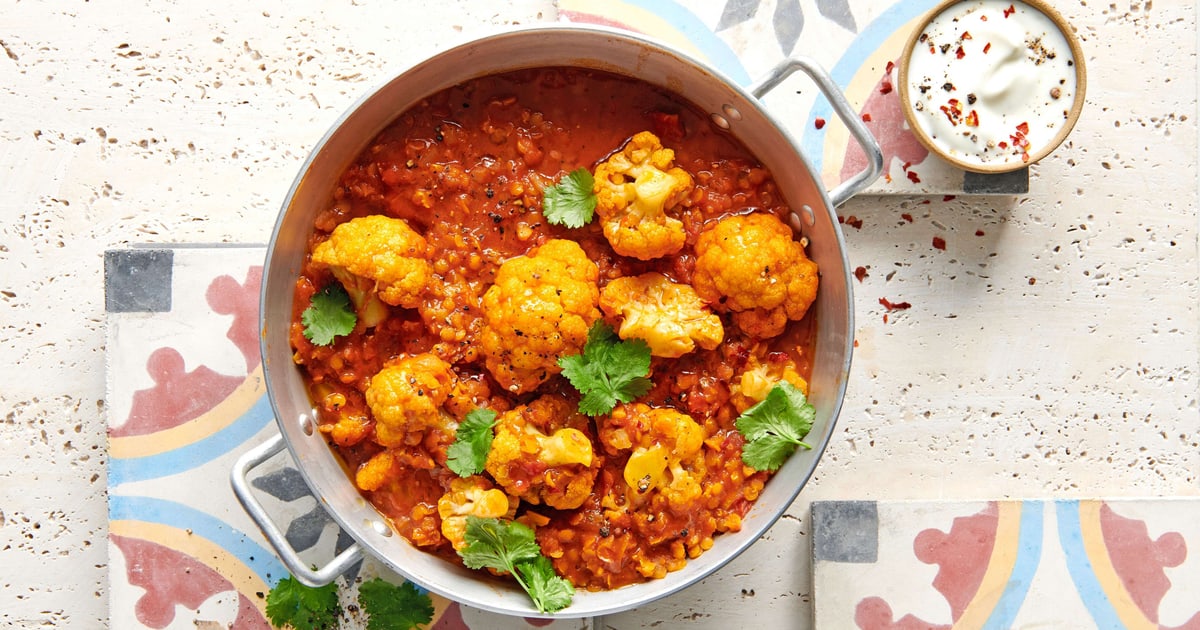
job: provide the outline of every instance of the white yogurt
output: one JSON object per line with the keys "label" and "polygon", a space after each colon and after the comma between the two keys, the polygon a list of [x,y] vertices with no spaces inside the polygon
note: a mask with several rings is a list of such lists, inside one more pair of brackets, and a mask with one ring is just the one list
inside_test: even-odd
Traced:
{"label": "white yogurt", "polygon": [[1075,61],[1067,39],[1051,19],[1033,6],[1014,0],[972,0],[953,4],[937,15],[919,36],[910,57],[907,73],[907,87],[917,123],[923,132],[955,159],[985,168],[1022,164],[1051,144],[1068,122],[1077,89]]}

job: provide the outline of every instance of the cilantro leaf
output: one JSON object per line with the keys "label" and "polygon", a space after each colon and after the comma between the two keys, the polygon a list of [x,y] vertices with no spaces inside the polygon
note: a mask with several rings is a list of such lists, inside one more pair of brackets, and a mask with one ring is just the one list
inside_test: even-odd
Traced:
{"label": "cilantro leaf", "polygon": [[466,545],[458,551],[466,566],[473,569],[487,568],[510,573],[528,594],[537,609],[542,612],[555,612],[569,605],[575,591],[570,582],[556,574],[549,560],[542,554],[533,530],[518,522],[468,515],[464,538]]}
{"label": "cilantro leaf", "polygon": [[592,220],[596,204],[596,196],[593,191],[594,180],[592,174],[585,168],[580,167],[561,179],[557,184],[545,188],[543,194],[543,214],[549,223],[574,228],[581,228]]}
{"label": "cilantro leaf", "polygon": [[518,572],[528,586],[529,593],[539,611],[546,612],[555,612],[568,606],[571,602],[575,591],[573,585],[568,581],[555,573],[553,566],[548,558],[540,555],[535,560],[519,563],[516,567]]}
{"label": "cilantro leaf", "polygon": [[447,450],[447,467],[462,478],[483,472],[494,436],[493,428],[496,422],[496,412],[488,409],[476,409],[468,413],[457,429],[455,441]]}
{"label": "cilantro leaf", "polygon": [[781,382],[770,390],[765,399],[745,411],[736,421],[736,427],[746,440],[741,457],[745,464],[757,470],[773,471],[778,469],[798,447],[810,449],[810,445],[803,441],[811,429],[815,416],[815,410],[801,391],[790,383]]}
{"label": "cilantro leaf", "polygon": [[341,612],[336,583],[331,583],[321,587],[308,587],[290,576],[281,580],[268,594],[266,602],[266,614],[272,625],[278,628],[290,627],[296,630],[312,630],[336,628]]}
{"label": "cilantro leaf", "polygon": [[597,320],[591,328],[582,354],[561,357],[558,362],[564,376],[582,395],[579,405],[579,411],[590,416],[603,415],[612,411],[617,402],[631,402],[649,391],[653,384],[648,378],[651,359],[650,350],[644,341],[637,339],[622,341],[603,320]]}
{"label": "cilantro leaf", "polygon": [[468,515],[464,538],[466,544],[459,552],[466,566],[471,569],[490,568],[504,571],[513,572],[516,563],[540,557],[541,551],[532,529],[515,521],[504,521],[494,518],[484,518]]}
{"label": "cilantro leaf", "polygon": [[430,595],[422,593],[410,582],[397,585],[377,577],[362,584],[359,589],[358,600],[363,610],[369,615],[366,626],[367,630],[408,630],[432,623],[434,608]]}
{"label": "cilantro leaf", "polygon": [[304,326],[303,335],[317,345],[330,345],[337,336],[344,336],[353,331],[357,321],[357,316],[351,305],[349,296],[339,282],[333,282],[323,290],[313,295],[309,307],[305,309],[301,315],[301,321]]}

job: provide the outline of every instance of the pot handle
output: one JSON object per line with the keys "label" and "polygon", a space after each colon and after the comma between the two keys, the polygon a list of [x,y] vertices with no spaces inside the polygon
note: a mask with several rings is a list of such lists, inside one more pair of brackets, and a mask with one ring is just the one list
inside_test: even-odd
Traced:
{"label": "pot handle", "polygon": [[301,559],[296,551],[287,541],[285,536],[266,512],[261,503],[253,496],[248,480],[248,472],[264,462],[285,448],[282,433],[277,435],[243,454],[235,463],[231,473],[231,484],[235,494],[249,516],[261,530],[267,540],[296,580],[310,587],[323,586],[332,582],[362,557],[362,547],[356,542],[343,551],[329,563],[320,569],[313,569]]}
{"label": "pot handle", "polygon": [[797,70],[802,71],[810,77],[831,105],[834,111],[846,125],[854,139],[859,143],[867,157],[867,167],[829,192],[832,206],[837,207],[872,183],[883,172],[883,155],[878,143],[829,74],[813,60],[802,57],[792,57],[782,61],[748,90],[759,100]]}

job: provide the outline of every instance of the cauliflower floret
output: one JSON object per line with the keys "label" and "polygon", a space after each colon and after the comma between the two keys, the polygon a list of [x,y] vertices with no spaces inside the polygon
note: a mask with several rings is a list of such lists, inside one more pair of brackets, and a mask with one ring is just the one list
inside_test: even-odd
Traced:
{"label": "cauliflower floret", "polygon": [[548,240],[530,254],[505,261],[498,269],[494,285],[488,289],[482,300],[484,324],[480,339],[486,368],[503,388],[515,393],[527,393],[560,371],[558,357],[580,353],[586,342],[589,327],[599,316],[598,268],[574,241]]}
{"label": "cauliflower floret", "polygon": [[388,447],[419,442],[421,432],[430,428],[446,429],[450,421],[441,408],[455,384],[455,377],[449,364],[431,353],[400,358],[390,363],[372,377],[365,393],[367,403],[376,422],[375,442]]}
{"label": "cauliflower floret", "polygon": [[756,338],[770,338],[781,334],[788,321],[801,319],[815,299],[818,285],[817,265],[808,259],[801,244],[793,239],[792,230],[774,215],[766,212],[726,217],[700,234],[696,244],[696,264],[692,282],[699,296],[718,309],[734,312],[733,321],[747,334]]}
{"label": "cauliflower floret", "polygon": [[618,333],[623,340],[632,337],[645,340],[653,356],[676,358],[694,350],[696,345],[711,350],[720,344],[725,334],[719,316],[711,312],[691,286],[672,282],[660,273],[646,273],[638,276],[617,278],[604,287],[600,297],[600,307],[608,317],[622,317]]}
{"label": "cauliflower floret", "polygon": [[758,359],[762,353],[759,347],[750,353],[749,360],[744,371],[730,383],[730,400],[739,412],[743,412],[764,399],[774,386],[785,381],[795,386],[807,396],[809,390],[807,381],[800,375],[798,366],[788,354],[783,352],[767,352],[764,360]]}
{"label": "cauliflower floret", "polygon": [[680,203],[693,189],[693,178],[683,169],[673,166],[674,152],[662,146],[660,140],[650,131],[642,131],[633,136],[621,150],[596,167],[594,174],[594,191],[597,196],[596,211],[599,215],[605,236],[617,254],[649,260],[680,251],[685,241],[685,230],[681,220],[667,215],[667,211]]}
{"label": "cauliflower floret", "polygon": [[522,405],[499,416],[494,438],[485,465],[486,471],[510,494],[531,504],[545,504],[558,509],[573,509],[579,507],[590,493],[600,465],[600,459],[594,456],[591,440],[585,432],[589,424],[588,419],[577,411],[572,403],[558,396],[545,395],[526,405]]}
{"label": "cauliflower floret", "polygon": [[379,490],[394,474],[396,461],[391,451],[384,450],[374,455],[360,465],[355,474],[356,485],[362,490],[367,491]]}
{"label": "cauliflower floret", "polygon": [[382,303],[409,308],[418,306],[422,294],[433,275],[427,259],[427,242],[421,235],[411,229],[404,220],[380,215],[370,215],[353,219],[337,226],[326,240],[316,246],[311,254],[313,262],[327,266],[346,289],[357,309],[361,323],[368,327],[376,325],[386,317],[387,309]]}
{"label": "cauliflower floret", "polygon": [[453,478],[450,482],[450,489],[437,501],[438,512],[441,519],[441,533],[457,550],[465,546],[465,534],[467,517],[496,518],[507,517],[512,519],[519,501],[512,500],[501,490],[495,488],[492,483],[482,476],[473,476],[466,478]]}
{"label": "cauliflower floret", "polygon": [[705,438],[705,430],[689,416],[671,408],[653,408],[641,403],[619,405],[604,423],[599,432],[599,439],[609,454],[630,453],[623,472],[624,480],[636,496],[648,497],[651,491],[656,491],[665,499],[667,506],[681,513],[688,511],[702,494],[700,481],[704,475],[705,467],[702,449]]}

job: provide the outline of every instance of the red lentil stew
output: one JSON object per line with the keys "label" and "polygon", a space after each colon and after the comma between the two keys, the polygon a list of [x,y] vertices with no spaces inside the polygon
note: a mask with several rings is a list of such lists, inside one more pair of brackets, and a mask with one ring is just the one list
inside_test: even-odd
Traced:
{"label": "red lentil stew", "polygon": [[[736,530],[771,474],[745,465],[736,418],[784,380],[807,392],[815,329],[809,310],[817,289],[817,270],[783,219],[790,213],[771,176],[744,147],[680,97],[633,79],[584,68],[536,68],[475,79],[430,96],[397,117],[345,171],[310,233],[308,256],[296,285],[290,338],[327,439],[366,498],[414,545],[458,563],[467,514],[513,519],[529,526],[557,572],[579,588],[601,591],[664,576],[710,548],[716,535]],[[649,391],[594,418],[578,412],[579,396],[557,364],[562,357],[581,354],[591,326],[601,319],[626,339],[642,339],[652,351]],[[542,211],[544,191],[580,167],[593,174],[597,218],[579,229],[549,223]],[[461,423],[477,408],[496,412],[494,440],[483,472],[463,478],[447,469],[447,452]],[[340,282],[358,314],[353,331],[321,346],[306,338],[303,314],[316,293]]]}

